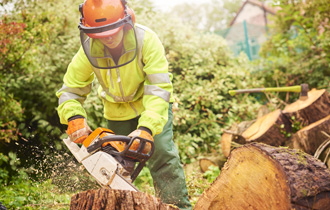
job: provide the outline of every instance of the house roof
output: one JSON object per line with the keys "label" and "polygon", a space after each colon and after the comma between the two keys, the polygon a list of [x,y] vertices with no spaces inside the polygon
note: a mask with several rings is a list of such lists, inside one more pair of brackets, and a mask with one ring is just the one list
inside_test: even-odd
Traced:
{"label": "house roof", "polygon": [[238,16],[243,9],[245,5],[249,3],[259,7],[263,9],[267,12],[273,15],[275,15],[277,11],[276,9],[266,6],[264,3],[257,0],[246,0],[240,8],[238,12],[237,12],[235,17],[234,17],[230,23],[230,26],[232,26]]}

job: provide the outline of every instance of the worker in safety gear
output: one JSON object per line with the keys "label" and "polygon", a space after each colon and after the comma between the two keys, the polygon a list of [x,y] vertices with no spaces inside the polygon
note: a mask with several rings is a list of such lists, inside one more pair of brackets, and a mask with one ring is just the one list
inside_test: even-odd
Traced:
{"label": "worker in safety gear", "polygon": [[173,98],[172,75],[168,71],[168,63],[165,56],[163,45],[157,36],[151,29],[135,23],[134,11],[126,6],[126,0],[86,0],[79,8],[81,15],[79,26],[80,32],[81,46],[69,65],[64,78],[64,83],[62,87],[56,94],[59,99],[58,113],[62,124],[68,124],[67,133],[72,141],[80,143],[92,132],[87,123],[87,115],[83,107],[83,103],[91,90],[93,81],[96,77],[100,85],[98,92],[104,106],[104,116],[108,122],[108,127],[117,135],[139,136],[154,141],[155,145],[155,151],[147,164],[153,177],[156,194],[163,202],[176,205],[182,209],[191,209],[191,205],[188,199],[188,195],[183,168],[176,148],[172,140],[173,136],[172,123],[173,119],[172,106]]}

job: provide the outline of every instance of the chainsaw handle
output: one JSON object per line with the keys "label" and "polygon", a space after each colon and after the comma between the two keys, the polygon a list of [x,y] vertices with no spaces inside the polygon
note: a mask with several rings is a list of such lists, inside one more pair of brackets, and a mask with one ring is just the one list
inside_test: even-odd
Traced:
{"label": "chainsaw handle", "polygon": [[[154,152],[154,142],[150,140],[138,136],[132,137],[130,137],[122,135],[109,135],[111,136],[106,136],[97,141],[93,144],[87,147],[87,152],[91,153],[94,152],[100,148],[101,148],[104,143],[109,142],[116,141],[120,141],[124,142],[128,144],[125,149],[121,152],[115,151],[111,151],[111,153],[115,155],[119,155],[123,157],[127,157],[128,156],[134,158],[135,158],[140,161],[146,161],[151,157]],[[132,150],[129,149],[133,143],[136,139],[140,139],[140,144],[137,150],[136,151]],[[151,148],[150,152],[146,154],[142,153],[143,150],[146,144],[146,143],[150,143],[151,147]]]}

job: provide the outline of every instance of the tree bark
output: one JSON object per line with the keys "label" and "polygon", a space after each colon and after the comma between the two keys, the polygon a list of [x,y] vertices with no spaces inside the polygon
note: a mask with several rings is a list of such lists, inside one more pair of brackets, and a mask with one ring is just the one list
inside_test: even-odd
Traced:
{"label": "tree bark", "polygon": [[261,209],[284,210],[299,209],[303,210],[312,209],[324,210],[329,209],[330,203],[330,172],[323,163],[311,156],[298,150],[293,150],[281,147],[273,147],[265,144],[257,143],[251,143],[238,148],[232,151],[227,162],[222,169],[220,174],[208,189],[204,191],[202,195],[197,202],[194,209],[199,210],[222,210]]}
{"label": "tree bark", "polygon": [[162,203],[160,200],[150,195],[140,192],[136,192],[124,190],[117,190],[113,189],[101,188],[102,189],[85,191],[74,195],[71,198],[70,210],[174,210],[178,210],[178,208],[172,205]]}
{"label": "tree bark", "polygon": [[321,119],[329,115],[330,115],[330,100],[329,93],[324,89],[318,90],[314,89],[309,91],[307,100],[298,100],[291,104],[287,105],[283,111],[283,114],[295,124],[301,125],[302,128]]}
{"label": "tree bark", "polygon": [[257,142],[261,142],[269,145],[276,146],[281,146],[287,139],[287,134],[291,133],[291,125],[287,118],[283,115],[280,109],[279,109],[267,114],[260,118],[253,124],[247,129],[242,133],[242,137],[245,139],[246,143]]}
{"label": "tree bark", "polygon": [[292,147],[295,149],[300,149],[305,152],[309,154],[314,155],[315,152],[322,143],[329,138],[330,126],[330,115],[326,117],[305,127],[294,134],[292,136]]}

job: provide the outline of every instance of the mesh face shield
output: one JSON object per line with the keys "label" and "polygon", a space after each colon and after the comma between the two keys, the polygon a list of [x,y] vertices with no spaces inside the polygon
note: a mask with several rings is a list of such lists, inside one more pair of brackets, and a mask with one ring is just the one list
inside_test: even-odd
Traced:
{"label": "mesh face shield", "polygon": [[[95,68],[104,69],[109,69],[118,68],[127,64],[131,62],[135,59],[137,52],[137,39],[132,18],[129,14],[122,19],[114,23],[98,27],[86,27],[80,22],[78,27],[80,30],[80,37],[82,46],[85,53],[90,62]],[[114,30],[119,30],[117,29],[123,30],[123,43],[119,58],[116,63],[111,54],[111,49],[101,42],[99,38],[90,38],[93,37],[101,37],[108,32]]]}

